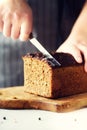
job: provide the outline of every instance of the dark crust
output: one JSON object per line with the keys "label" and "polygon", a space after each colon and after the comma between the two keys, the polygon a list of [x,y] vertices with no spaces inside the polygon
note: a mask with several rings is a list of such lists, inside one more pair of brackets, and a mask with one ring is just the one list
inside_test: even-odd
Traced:
{"label": "dark crust", "polygon": [[42,54],[43,53],[26,53],[28,54],[24,56],[26,57],[37,58],[46,62],[53,67],[62,67],[72,66],[76,66],[77,65],[78,66],[84,64],[84,60],[83,59],[83,63],[77,63],[73,56],[71,54],[65,53],[57,53],[53,52],[51,53],[54,58],[61,64],[61,66],[57,66],[57,65],[54,66],[54,64],[52,60],[52,59],[47,58],[47,56]]}

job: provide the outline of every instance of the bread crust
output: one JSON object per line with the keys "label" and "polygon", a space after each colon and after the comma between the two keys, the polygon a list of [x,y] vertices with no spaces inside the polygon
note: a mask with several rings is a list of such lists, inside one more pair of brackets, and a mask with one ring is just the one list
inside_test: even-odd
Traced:
{"label": "bread crust", "polygon": [[52,53],[53,56],[60,62],[61,66],[54,66],[52,63],[51,59],[46,59],[46,56],[42,56],[44,55],[40,53],[41,54],[27,54],[27,55],[23,57],[24,65],[24,81],[25,91],[31,93],[45,97],[50,98],[57,98],[69,96],[76,94],[78,94],[82,93],[87,92],[87,74],[84,70],[84,61],[83,59],[83,63],[79,64],[76,62],[74,58],[70,54],[60,53]]}

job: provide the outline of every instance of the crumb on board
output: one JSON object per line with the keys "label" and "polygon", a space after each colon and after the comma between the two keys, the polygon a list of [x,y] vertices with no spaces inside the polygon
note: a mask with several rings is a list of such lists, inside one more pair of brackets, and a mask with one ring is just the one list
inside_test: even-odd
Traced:
{"label": "crumb on board", "polygon": [[6,117],[3,117],[3,120],[6,120]]}

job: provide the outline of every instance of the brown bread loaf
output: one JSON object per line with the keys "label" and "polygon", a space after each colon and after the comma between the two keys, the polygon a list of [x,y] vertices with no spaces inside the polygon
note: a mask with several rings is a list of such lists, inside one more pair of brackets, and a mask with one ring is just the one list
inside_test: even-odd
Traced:
{"label": "brown bread loaf", "polygon": [[40,53],[36,54],[27,54],[27,55],[23,57],[24,65],[24,81],[25,91],[31,93],[45,97],[52,98],[56,98],[61,97],[68,96],[81,93],[87,92],[87,74],[84,70],[84,66],[82,65],[85,63],[79,64],[75,61],[75,60],[70,54],[60,53],[52,53],[52,54],[61,64],[61,66],[56,66],[51,59],[47,59],[46,56],[45,56]]}

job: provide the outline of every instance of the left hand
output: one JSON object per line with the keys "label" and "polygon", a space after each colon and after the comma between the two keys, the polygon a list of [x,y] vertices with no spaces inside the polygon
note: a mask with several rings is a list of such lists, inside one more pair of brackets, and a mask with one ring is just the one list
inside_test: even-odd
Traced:
{"label": "left hand", "polygon": [[87,39],[85,36],[84,38],[82,37],[78,38],[80,40],[76,40],[78,39],[74,37],[69,36],[67,40],[57,49],[57,52],[62,52],[71,54],[79,64],[80,63],[82,62],[82,55],[80,54],[83,54],[85,62],[84,68],[86,73],[87,71]]}

